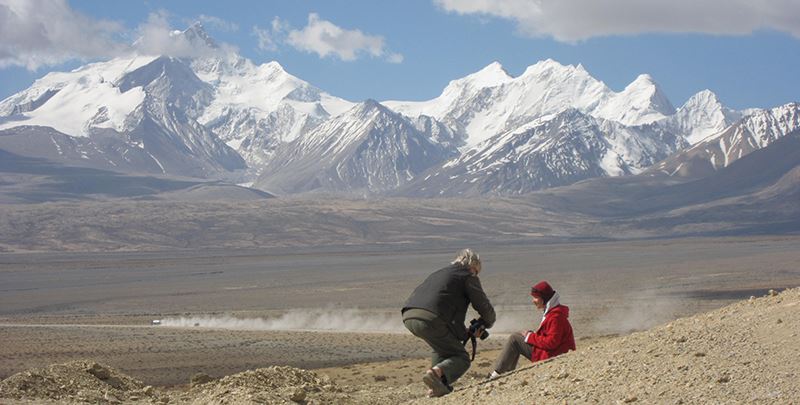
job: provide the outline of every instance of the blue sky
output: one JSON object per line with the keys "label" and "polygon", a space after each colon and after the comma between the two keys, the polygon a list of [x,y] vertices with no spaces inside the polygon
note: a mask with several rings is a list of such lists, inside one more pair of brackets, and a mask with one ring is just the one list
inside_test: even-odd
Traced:
{"label": "blue sky", "polygon": [[526,67],[549,57],[564,64],[582,64],[592,75],[618,92],[642,73],[651,74],[677,108],[692,94],[707,88],[718,94],[722,102],[733,108],[772,107],[800,99],[800,1],[792,0],[649,0],[436,0],[202,1],[0,0],[0,99],[27,87],[37,78],[53,70],[69,70],[89,61],[104,60],[131,50],[130,44],[140,37],[154,35],[150,50],[165,45],[157,40],[159,29],[184,29],[194,21],[201,20],[210,35],[258,64],[276,60],[290,73],[334,95],[355,101],[371,98],[378,100],[424,100],[438,96],[449,81],[476,71],[496,60],[513,76],[521,74]]}

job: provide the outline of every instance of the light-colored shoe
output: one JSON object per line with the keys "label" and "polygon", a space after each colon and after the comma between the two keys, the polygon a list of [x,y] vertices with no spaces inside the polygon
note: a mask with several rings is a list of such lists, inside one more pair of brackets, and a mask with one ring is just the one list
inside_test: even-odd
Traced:
{"label": "light-colored shoe", "polygon": [[428,369],[423,377],[423,381],[428,388],[430,388],[429,397],[439,397],[443,396],[452,392],[452,388],[444,383],[441,378],[437,375],[435,371]]}

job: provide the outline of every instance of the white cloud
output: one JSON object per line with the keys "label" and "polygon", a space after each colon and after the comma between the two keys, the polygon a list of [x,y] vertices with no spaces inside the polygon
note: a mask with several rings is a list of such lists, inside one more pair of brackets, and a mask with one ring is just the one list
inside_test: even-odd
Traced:
{"label": "white cloud", "polygon": [[278,49],[277,45],[270,32],[255,25],[252,30],[253,35],[256,36],[258,43],[258,49],[265,51],[275,51]]}
{"label": "white cloud", "polygon": [[390,53],[386,47],[383,37],[376,35],[368,35],[359,30],[350,30],[344,29],[328,21],[321,19],[315,12],[308,15],[308,25],[300,30],[290,29],[279,21],[273,21],[273,31],[287,30],[286,42],[290,45],[299,50],[311,53],[315,53],[322,58],[329,57],[336,57],[345,61],[352,61],[357,59],[360,55],[365,54],[375,57],[386,57],[391,63],[401,63],[402,55],[395,53]]}
{"label": "white cloud", "polygon": [[643,33],[700,33],[718,35],[747,35],[756,30],[768,29],[786,32],[800,39],[800,1],[794,0],[611,0],[600,1],[593,0],[433,0],[442,9],[460,14],[473,14],[493,16],[516,21],[519,31],[532,36],[550,36],[559,41],[571,42],[600,36],[619,35],[633,35]]}
{"label": "white cloud", "polygon": [[388,55],[387,60],[388,62],[398,64],[403,62],[404,58],[402,54],[394,53],[392,53]]}
{"label": "white cloud", "polygon": [[275,17],[271,24],[271,28],[267,29],[256,26],[254,26],[252,32],[258,41],[258,49],[265,51],[277,51],[279,42],[283,40],[290,27],[287,23],[283,22],[279,17]]}
{"label": "white cloud", "polygon": [[[146,22],[136,29],[137,41],[132,45],[122,40],[128,33],[120,23],[90,18],[72,9],[65,0],[0,0],[0,68],[15,65],[34,70],[42,66],[53,65],[76,59],[97,59],[110,58],[136,52],[147,54],[181,57],[198,57],[230,51],[230,46],[225,44],[214,46],[202,40],[192,40],[170,28],[165,11],[151,14]],[[214,17],[200,15],[200,20],[223,29],[236,29],[236,25]]]}
{"label": "white cloud", "polygon": [[109,21],[92,19],[71,9],[65,0],[0,0],[0,67],[15,65],[34,70],[41,66],[57,64],[73,59],[85,59],[117,55],[125,51],[125,46],[113,38],[124,29],[119,23]]}
{"label": "white cloud", "polygon": [[167,12],[161,11],[149,15],[147,22],[139,26],[137,30],[139,37],[133,45],[134,49],[141,54],[192,58],[217,55],[225,52],[225,47],[216,46],[209,38],[208,42],[203,38],[181,35],[183,31],[177,31],[171,28],[168,21]]}
{"label": "white cloud", "polygon": [[197,17],[197,20],[207,26],[223,31],[231,32],[235,32],[239,30],[239,27],[236,23],[228,21],[218,17],[205,15],[202,14]]}

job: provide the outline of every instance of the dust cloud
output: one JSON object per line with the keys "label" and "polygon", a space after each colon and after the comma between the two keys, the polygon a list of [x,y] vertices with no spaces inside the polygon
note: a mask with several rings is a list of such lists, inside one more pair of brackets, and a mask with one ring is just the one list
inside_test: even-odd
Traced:
{"label": "dust cloud", "polygon": [[[402,317],[399,310],[394,311],[352,308],[322,308],[318,309],[294,309],[274,318],[246,318],[229,315],[214,316],[210,315],[203,316],[168,317],[161,320],[161,325],[165,327],[196,327],[237,330],[294,331],[359,332],[409,333],[402,323]],[[497,322],[491,330],[494,333],[507,333],[531,328],[538,324],[541,318],[527,308],[498,308]],[[473,317],[477,318],[477,314],[467,313],[466,325]]]}
{"label": "dust cloud", "polygon": [[239,330],[296,331],[360,332],[382,332],[397,333],[406,331],[402,323],[400,310],[379,312],[374,310],[327,308],[325,309],[294,309],[274,318],[241,318],[228,315],[216,316],[169,317],[161,320],[162,326],[173,327],[197,327]]}

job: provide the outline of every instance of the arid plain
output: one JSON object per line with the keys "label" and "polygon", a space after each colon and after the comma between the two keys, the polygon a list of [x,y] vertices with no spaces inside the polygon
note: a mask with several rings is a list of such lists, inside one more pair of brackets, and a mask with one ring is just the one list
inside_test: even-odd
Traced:
{"label": "arid plain", "polygon": [[[430,272],[449,262],[458,247],[426,250],[402,251],[385,249],[168,252],[154,253],[97,253],[3,254],[0,262],[0,379],[24,370],[72,360],[89,359],[111,366],[150,385],[163,386],[186,384],[194,373],[202,372],[217,378],[244,370],[277,365],[326,370],[327,374],[348,384],[362,379],[387,384],[415,383],[429,349],[403,329],[398,310],[411,290]],[[484,257],[483,285],[500,316],[490,338],[479,344],[479,358],[471,372],[485,371],[505,332],[532,328],[537,317],[529,303],[528,286],[542,278],[551,281],[570,308],[579,344],[640,330],[746,298],[800,285],[800,236],[670,239],[644,241],[472,246]],[[163,325],[150,325],[157,318]]]}

